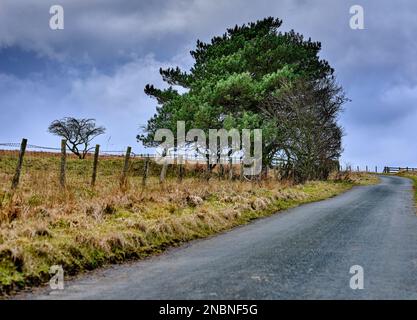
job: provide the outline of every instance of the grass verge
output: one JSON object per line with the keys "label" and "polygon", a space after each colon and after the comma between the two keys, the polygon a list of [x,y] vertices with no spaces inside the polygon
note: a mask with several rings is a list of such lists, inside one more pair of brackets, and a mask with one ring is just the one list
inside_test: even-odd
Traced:
{"label": "grass verge", "polygon": [[417,172],[403,171],[397,174],[399,176],[408,178],[412,180],[413,182],[414,200],[416,208],[417,211]]}

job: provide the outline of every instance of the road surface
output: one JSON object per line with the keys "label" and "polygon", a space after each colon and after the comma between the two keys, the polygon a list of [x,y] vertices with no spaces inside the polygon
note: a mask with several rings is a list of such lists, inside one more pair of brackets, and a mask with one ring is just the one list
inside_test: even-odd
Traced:
{"label": "road surface", "polygon": [[[329,200],[304,205],[254,222],[208,239],[195,241],[178,248],[172,249],[164,254],[142,261],[102,269],[66,282],[64,291],[53,291],[42,289],[16,297],[28,299],[329,299],[417,299],[417,217],[414,210],[411,180],[402,178],[382,176],[380,185],[359,187]],[[364,289],[353,290],[350,286],[350,268],[354,265],[362,266],[364,273]]]}

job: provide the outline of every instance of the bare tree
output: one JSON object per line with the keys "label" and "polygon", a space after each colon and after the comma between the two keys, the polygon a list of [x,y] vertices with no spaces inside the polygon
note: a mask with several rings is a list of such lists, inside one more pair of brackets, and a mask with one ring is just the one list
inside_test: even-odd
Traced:
{"label": "bare tree", "polygon": [[88,152],[91,148],[89,148],[90,142],[96,137],[100,135],[105,133],[105,128],[102,126],[96,127],[95,119],[78,119],[70,117],[67,117],[60,120],[56,120],[52,122],[48,128],[48,131],[53,134],[61,137],[67,140],[67,147],[76,155],[81,159],[85,159]]}
{"label": "bare tree", "polygon": [[270,96],[260,107],[261,112],[275,121],[279,134],[271,147],[271,155],[278,156],[282,164],[281,176],[285,178],[292,178],[299,183],[311,179],[326,179],[331,171],[338,167],[338,160],[342,151],[342,143],[343,130],[337,122],[343,104],[348,101],[341,87],[336,84],[333,78],[311,81],[302,80],[284,83],[278,94]]}

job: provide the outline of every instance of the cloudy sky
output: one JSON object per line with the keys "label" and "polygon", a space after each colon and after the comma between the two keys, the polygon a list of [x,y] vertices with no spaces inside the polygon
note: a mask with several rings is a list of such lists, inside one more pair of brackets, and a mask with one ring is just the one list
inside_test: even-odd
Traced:
{"label": "cloudy sky", "polygon": [[[147,83],[163,86],[158,71],[159,67],[178,66],[187,70],[192,64],[189,52],[197,39],[208,41],[212,36],[222,34],[226,28],[270,16],[283,19],[282,31],[294,30],[323,43],[322,55],[335,68],[338,80],[352,101],[346,105],[340,120],[345,129],[343,163],[362,166],[405,165],[417,167],[417,141],[415,132],[417,124],[417,2],[413,0],[336,1],[332,0],[259,0],[252,2],[241,0],[159,0],[153,1],[129,0],[53,0],[0,0],[0,142],[17,142],[26,136],[33,145],[59,146],[59,139],[47,133],[48,124],[53,120],[66,116],[91,117],[107,128],[107,134],[98,139],[105,149],[123,149],[130,144],[138,153],[144,149],[134,140],[139,128],[154,112],[156,103],[142,92]],[[51,30],[49,26],[50,7],[56,3],[64,7],[64,30]],[[365,30],[353,30],[349,27],[350,7],[357,4],[364,8]]]}

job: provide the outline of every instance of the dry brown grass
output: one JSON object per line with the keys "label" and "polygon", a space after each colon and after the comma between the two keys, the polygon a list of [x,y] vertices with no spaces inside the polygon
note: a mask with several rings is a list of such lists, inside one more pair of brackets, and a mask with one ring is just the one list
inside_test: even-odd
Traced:
{"label": "dry brown grass", "polygon": [[342,181],[312,182],[302,185],[283,184],[272,180],[257,183],[212,179],[209,183],[204,179],[189,177],[179,184],[175,178],[170,178],[162,185],[158,184],[158,176],[151,176],[145,189],[141,185],[141,177],[133,170],[126,189],[120,190],[119,175],[123,159],[108,159],[100,163],[101,173],[94,189],[89,187],[89,159],[84,162],[70,158],[67,189],[63,190],[59,187],[57,174],[58,158],[42,156],[29,156],[25,163],[25,168],[19,189],[12,194],[9,189],[15,160],[12,155],[0,154],[0,292],[4,294],[28,285],[37,285],[49,279],[49,268],[53,265],[62,265],[67,276],[108,263],[120,262],[130,258],[140,258],[163,250],[167,247],[222,231],[265,215],[303,203],[328,198],[346,190],[355,184],[375,182],[369,175],[344,177]]}

